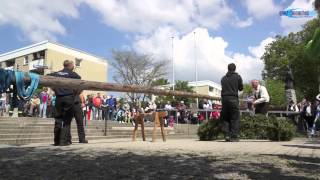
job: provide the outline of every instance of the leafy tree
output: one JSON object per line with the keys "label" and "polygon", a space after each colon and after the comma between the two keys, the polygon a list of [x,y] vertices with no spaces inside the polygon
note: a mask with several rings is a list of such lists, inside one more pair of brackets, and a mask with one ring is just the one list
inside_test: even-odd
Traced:
{"label": "leafy tree", "polygon": [[[186,105],[190,105],[190,103],[194,103],[195,101],[195,99],[194,98],[182,97],[174,97],[174,98],[171,96],[160,96],[158,97],[157,97],[156,101],[162,103],[160,104],[164,104],[168,101],[175,105],[179,102],[183,100]],[[194,92],[193,87],[192,87],[188,85],[188,81],[183,81],[178,80],[175,84],[175,90],[178,91],[190,92]],[[173,90],[172,86],[171,88],[170,86],[170,90]]]}
{"label": "leafy tree", "polygon": [[151,86],[159,86],[166,85],[170,84],[168,80],[169,79],[161,78],[159,79],[154,80],[151,84]]}
{"label": "leafy tree", "polygon": [[266,79],[266,87],[268,91],[270,98],[271,96],[270,102],[270,106],[277,107],[285,107],[286,105],[286,98],[284,89],[284,85],[285,85],[283,81],[279,80],[268,79],[267,81]]}
{"label": "leafy tree", "polygon": [[288,69],[288,65],[292,69],[293,75],[295,79],[295,87],[297,91],[302,93],[309,98],[313,99],[318,92],[318,88],[319,84],[318,78],[320,62],[319,60],[310,59],[305,53],[305,47],[312,37],[317,27],[319,27],[319,19],[313,19],[305,24],[300,32],[295,33],[291,33],[286,36],[276,36],[276,40],[271,43],[266,47],[266,51],[262,57],[265,65],[263,76],[264,80],[270,80],[268,79],[283,81],[285,77],[285,74]]}

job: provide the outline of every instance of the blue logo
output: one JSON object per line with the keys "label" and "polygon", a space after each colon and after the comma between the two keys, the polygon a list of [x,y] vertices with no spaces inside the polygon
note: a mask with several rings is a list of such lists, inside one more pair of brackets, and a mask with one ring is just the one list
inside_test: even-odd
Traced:
{"label": "blue logo", "polygon": [[311,10],[306,10],[299,8],[294,8],[290,9],[287,9],[283,11],[280,11],[279,14],[281,16],[286,16],[292,18],[309,18],[317,16],[317,12],[313,10],[309,11]]}

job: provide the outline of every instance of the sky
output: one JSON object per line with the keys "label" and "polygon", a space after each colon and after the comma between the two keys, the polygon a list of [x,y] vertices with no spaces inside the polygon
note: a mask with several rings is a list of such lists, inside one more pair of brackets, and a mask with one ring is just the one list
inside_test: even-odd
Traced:
{"label": "sky", "polygon": [[[168,1],[158,0],[58,0],[51,1],[40,0],[0,0],[0,54],[45,40],[56,42],[91,53],[104,58],[111,62],[112,58],[111,49],[133,50],[143,54],[150,54],[157,61],[168,60],[167,79],[172,80],[172,58],[175,65],[175,80],[195,81],[195,63],[198,67],[198,80],[211,80],[218,83],[227,70],[227,65],[232,62],[236,64],[238,73],[242,76],[245,82],[255,79],[261,79],[261,73],[263,69],[263,63],[261,59],[267,45],[273,41],[276,35],[283,35],[301,30],[301,26],[311,18],[292,18],[279,16],[279,11],[289,8],[302,8],[306,10],[312,10],[312,0],[195,0],[172,0]],[[109,67],[108,79],[112,83],[113,69]]]}

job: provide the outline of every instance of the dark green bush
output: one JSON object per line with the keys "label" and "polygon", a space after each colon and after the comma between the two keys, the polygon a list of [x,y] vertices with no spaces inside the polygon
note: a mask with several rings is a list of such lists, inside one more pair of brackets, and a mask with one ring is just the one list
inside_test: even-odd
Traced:
{"label": "dark green bush", "polygon": [[[262,115],[250,116],[246,115],[241,117],[240,124],[240,138],[245,139],[268,139],[274,141],[289,141],[294,137],[296,132],[296,128],[288,119],[284,118],[276,118],[275,116],[271,116],[267,117]],[[219,135],[223,134],[222,128],[224,124],[221,120],[210,120],[210,121],[202,123],[198,129],[198,136],[201,141],[208,141],[218,139]]]}
{"label": "dark green bush", "polygon": [[269,119],[270,121],[270,123],[268,127],[268,138],[273,141],[289,141],[295,136],[296,132],[296,127],[286,118],[279,118],[273,117]]}
{"label": "dark green bush", "polygon": [[245,115],[241,117],[240,124],[240,138],[245,139],[268,139],[267,132],[267,128],[269,124],[269,120],[263,115],[259,115],[253,116]]}
{"label": "dark green bush", "polygon": [[209,120],[208,122],[204,122],[199,126],[197,134],[198,134],[200,140],[203,141],[208,141],[217,139],[219,135],[220,134],[222,133],[221,126],[221,122],[218,118],[218,120]]}

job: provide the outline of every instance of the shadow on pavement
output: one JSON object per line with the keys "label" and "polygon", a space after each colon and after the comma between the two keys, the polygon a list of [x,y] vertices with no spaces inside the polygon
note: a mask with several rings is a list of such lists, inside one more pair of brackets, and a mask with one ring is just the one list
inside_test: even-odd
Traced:
{"label": "shadow on pavement", "polygon": [[[68,147],[12,147],[0,148],[0,177],[7,179],[5,180],[16,179],[47,179],[45,180],[61,179],[162,179],[249,179],[313,179],[319,167],[316,163],[320,159],[294,157],[288,156],[247,155],[214,156],[209,154],[184,153],[180,154],[162,151],[156,152],[141,151],[137,153],[119,150],[107,151],[108,147],[104,150],[95,150],[95,148],[74,146]],[[293,163],[288,164],[299,169],[288,170],[287,163],[277,163],[281,160],[286,160]],[[304,166],[308,162],[310,166]]]}
{"label": "shadow on pavement", "polygon": [[306,145],[283,145],[281,146],[290,147],[304,148],[307,149],[319,149],[320,151],[320,146],[316,146]]}

